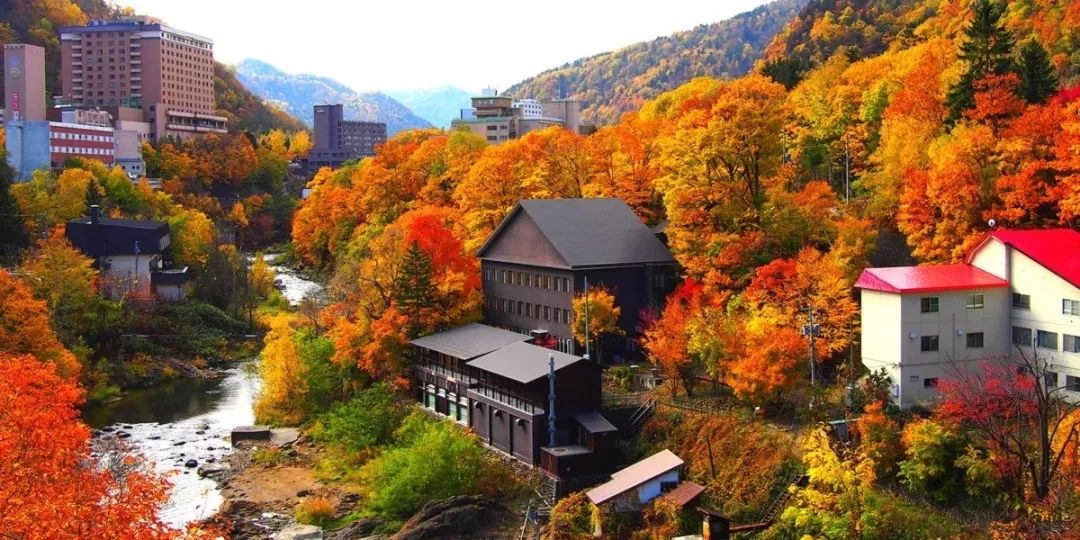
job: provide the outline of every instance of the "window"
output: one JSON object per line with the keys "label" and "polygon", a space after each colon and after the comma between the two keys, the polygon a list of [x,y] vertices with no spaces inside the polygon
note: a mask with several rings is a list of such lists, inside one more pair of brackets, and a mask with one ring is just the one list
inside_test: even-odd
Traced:
{"label": "window", "polygon": [[543,318],[546,322],[550,320],[550,307],[548,306],[544,306],[543,309]]}
{"label": "window", "polygon": [[937,313],[939,310],[939,297],[924,297],[920,299],[921,313]]}
{"label": "window", "polygon": [[982,348],[984,345],[984,332],[975,332],[973,333],[968,333],[966,336],[966,344],[967,348]]}
{"label": "window", "polygon": [[506,270],[499,270],[499,277],[498,281],[502,283],[506,283],[507,282],[506,277]]}
{"label": "window", "polygon": [[1058,387],[1058,374],[1054,372],[1046,372],[1044,375],[1044,388],[1054,389]]}
{"label": "window", "polygon": [[967,302],[966,309],[971,310],[979,310],[984,308],[984,294],[969,294]]}
{"label": "window", "polygon": [[1063,339],[1064,351],[1072,353],[1080,353],[1080,337],[1066,334],[1064,334]]}
{"label": "window", "polygon": [[524,275],[524,281],[523,285],[525,286],[532,287],[533,285],[533,275],[534,274],[528,273]]}
{"label": "window", "polygon": [[1067,299],[1063,299],[1063,314],[1067,315],[1080,316],[1080,300]]}
{"label": "window", "polygon": [[1057,350],[1058,346],[1058,335],[1057,333],[1040,330],[1036,332],[1036,342],[1038,347],[1048,349]]}
{"label": "window", "polygon": [[522,301],[518,301],[517,304],[517,309],[516,314],[520,315],[523,314],[524,308],[525,303]]}
{"label": "window", "polygon": [[1066,376],[1066,389],[1073,392],[1080,392],[1080,377]]}
{"label": "window", "polygon": [[1016,293],[1012,293],[1012,304],[1014,308],[1021,309],[1030,309],[1030,295]]}
{"label": "window", "polygon": [[933,377],[923,379],[923,388],[937,388],[938,382],[938,378]]}
{"label": "window", "polygon": [[930,336],[921,336],[921,352],[933,352],[939,350],[939,336],[935,335]]}
{"label": "window", "polygon": [[1030,346],[1032,343],[1032,332],[1030,328],[1016,327],[1012,327],[1012,341],[1014,345],[1025,346]]}
{"label": "window", "polygon": [[532,317],[532,304],[530,303],[526,303],[525,306],[525,316],[530,317]]}

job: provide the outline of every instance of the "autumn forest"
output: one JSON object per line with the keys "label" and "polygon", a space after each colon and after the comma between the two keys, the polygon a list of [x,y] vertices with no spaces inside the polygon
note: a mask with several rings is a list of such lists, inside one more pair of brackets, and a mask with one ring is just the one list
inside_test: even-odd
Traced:
{"label": "autumn forest", "polygon": [[[747,18],[741,24],[777,25],[746,75],[736,77],[704,52],[672,68],[656,48],[622,51],[540,75],[520,87],[542,89],[571,80],[599,123],[590,135],[550,126],[495,145],[468,131],[434,129],[401,131],[368,157],[304,177],[295,167],[313,147],[309,131],[262,111],[228,134],[142,144],[147,178],[133,182],[120,170],[77,158],[22,183],[0,168],[0,516],[0,538],[254,538],[241,520],[224,516],[175,528],[159,518],[171,482],[123,444],[103,449],[79,416],[82,406],[108,402],[132,390],[257,359],[256,424],[301,427],[300,451],[255,450],[249,466],[273,473],[305,467],[322,490],[273,511],[330,530],[418,539],[433,504],[459,495],[500,502],[507,508],[495,527],[458,533],[512,538],[525,533],[544,481],[484,449],[475,434],[418,407],[412,340],[485,319],[485,286],[477,253],[522,199],[618,198],[666,241],[679,275],[666,299],[639,314],[638,336],[624,335],[612,292],[601,288],[574,297],[570,317],[578,344],[632,339],[645,363],[604,366],[604,400],[639,399],[653,408],[618,445],[627,465],[667,448],[685,460],[683,476],[704,487],[700,502],[745,528],[737,538],[1067,538],[1080,510],[1080,407],[1045,388],[1040,360],[935,382],[941,398],[935,404],[902,410],[893,402],[888,375],[861,366],[859,274],[871,267],[961,263],[995,228],[1080,230],[1080,3],[1063,0],[948,0],[900,1],[812,0],[796,10],[789,1],[770,8],[794,13],[786,24]],[[190,294],[179,304],[156,303],[138,291],[111,299],[107,274],[65,237],[64,224],[88,215],[93,204],[110,218],[163,221],[172,237],[166,260],[193,273]],[[631,517],[603,510],[576,488],[550,504],[533,534],[546,539],[621,538],[660,539],[701,532],[701,515],[658,497]],[[36,1],[19,15],[37,25],[0,23],[5,43],[82,16],[81,2]],[[324,288],[297,303],[283,298],[264,254]],[[663,67],[649,76],[672,89],[659,93],[626,65]],[[646,392],[633,381],[652,366],[661,382]],[[589,86],[606,62],[624,64],[609,80]]]}

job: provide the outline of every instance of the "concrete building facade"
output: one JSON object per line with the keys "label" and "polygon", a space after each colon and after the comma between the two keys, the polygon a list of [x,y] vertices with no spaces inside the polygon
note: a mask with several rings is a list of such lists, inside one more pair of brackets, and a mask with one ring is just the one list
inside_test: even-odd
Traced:
{"label": "concrete building facade", "polygon": [[932,404],[937,397],[936,382],[979,361],[1017,361],[1019,353],[1036,354],[1050,363],[1049,379],[1080,400],[1080,232],[1068,229],[1043,230],[999,230],[991,232],[983,242],[969,254],[964,264],[865,269],[856,284],[862,295],[862,362],[872,372],[884,367],[892,381],[893,399],[904,408]]}
{"label": "concrete building facade", "polygon": [[213,43],[210,39],[164,25],[160,21],[147,17],[121,17],[106,21],[92,21],[86,26],[65,27],[60,30],[62,101],[76,107],[125,107],[142,109],[143,118],[151,127],[151,136],[156,140],[168,137],[182,138],[201,133],[226,133],[226,118],[215,115],[213,76]]}
{"label": "concrete building facade", "polygon": [[339,167],[345,162],[375,155],[376,148],[386,142],[387,136],[386,124],[378,122],[352,121],[344,120],[344,108],[340,103],[314,106],[314,140],[304,168],[310,173],[321,167]]}
{"label": "concrete building facade", "polygon": [[460,118],[452,120],[451,129],[470,131],[485,138],[490,143],[495,144],[518,138],[529,132],[554,126],[560,126],[568,130],[580,133],[589,131],[588,126],[583,125],[580,120],[580,102],[573,100],[542,101],[533,99],[525,99],[515,100],[507,96],[499,96],[494,90],[486,89],[481,96],[472,98],[472,109],[462,109]]}

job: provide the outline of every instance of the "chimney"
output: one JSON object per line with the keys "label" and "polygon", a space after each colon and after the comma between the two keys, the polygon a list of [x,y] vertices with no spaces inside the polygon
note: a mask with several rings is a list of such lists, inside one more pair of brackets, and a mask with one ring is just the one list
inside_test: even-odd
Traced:
{"label": "chimney", "polygon": [[549,382],[548,409],[548,428],[549,442],[548,446],[552,447],[556,446],[556,432],[555,401],[555,362],[553,353],[549,353],[548,361],[549,365],[548,382]]}
{"label": "chimney", "polygon": [[90,223],[95,224],[99,223],[100,217],[100,207],[97,205],[90,205]]}

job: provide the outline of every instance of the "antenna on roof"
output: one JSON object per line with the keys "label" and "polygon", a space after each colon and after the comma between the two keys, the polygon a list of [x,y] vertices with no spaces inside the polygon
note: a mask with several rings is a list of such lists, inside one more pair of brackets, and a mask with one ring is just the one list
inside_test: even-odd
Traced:
{"label": "antenna on roof", "polygon": [[988,225],[990,230],[994,230],[996,227],[996,220],[992,218],[988,220]]}

